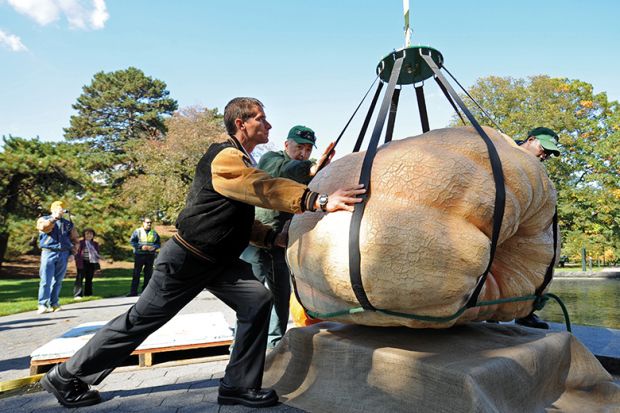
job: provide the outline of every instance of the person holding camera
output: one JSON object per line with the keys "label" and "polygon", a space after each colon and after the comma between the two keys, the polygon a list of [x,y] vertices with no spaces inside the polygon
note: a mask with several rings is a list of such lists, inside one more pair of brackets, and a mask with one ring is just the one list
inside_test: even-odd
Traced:
{"label": "person holding camera", "polygon": [[38,294],[38,314],[54,312],[61,310],[59,299],[60,292],[67,268],[69,257],[77,252],[79,244],[78,235],[73,223],[63,217],[66,211],[63,201],[54,201],[50,207],[51,215],[42,216],[37,220],[36,227],[39,232],[39,246],[41,250],[40,282]]}

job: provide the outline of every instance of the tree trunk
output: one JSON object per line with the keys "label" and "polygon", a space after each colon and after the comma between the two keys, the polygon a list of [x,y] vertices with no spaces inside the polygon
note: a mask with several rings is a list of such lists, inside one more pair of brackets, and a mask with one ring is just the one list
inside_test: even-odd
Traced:
{"label": "tree trunk", "polygon": [[5,254],[8,246],[9,233],[7,232],[5,233],[0,233],[0,267],[2,266],[4,259]]}
{"label": "tree trunk", "polygon": [[[24,175],[22,174],[16,174],[11,179],[5,190],[5,203],[0,212],[0,223],[4,223],[8,222],[9,214],[16,210],[18,203],[19,187]],[[8,247],[9,233],[7,228],[3,225],[6,231],[0,233],[0,266],[2,265]]]}

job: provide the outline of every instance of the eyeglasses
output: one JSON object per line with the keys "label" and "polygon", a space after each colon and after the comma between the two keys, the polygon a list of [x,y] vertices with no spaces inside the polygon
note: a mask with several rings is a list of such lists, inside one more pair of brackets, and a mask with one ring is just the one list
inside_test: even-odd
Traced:
{"label": "eyeglasses", "polygon": [[306,130],[299,130],[294,133],[304,139],[309,139],[313,141],[315,140],[315,136],[313,132]]}

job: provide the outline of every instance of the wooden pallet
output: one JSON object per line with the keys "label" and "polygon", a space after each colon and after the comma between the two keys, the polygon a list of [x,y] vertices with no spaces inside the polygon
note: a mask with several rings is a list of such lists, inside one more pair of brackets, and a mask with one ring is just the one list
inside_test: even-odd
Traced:
{"label": "wooden pallet", "polygon": [[[153,354],[160,353],[173,352],[200,349],[204,348],[219,347],[226,349],[231,345],[232,340],[225,340],[223,341],[210,342],[164,347],[140,349],[131,353],[132,356],[138,355],[138,363],[139,367],[150,367],[154,364],[153,359]],[[67,361],[70,357],[66,357],[62,358],[44,359],[31,360],[30,367],[30,375],[35,375],[45,372],[54,365]]]}
{"label": "wooden pallet", "polygon": [[[131,354],[138,356],[139,367],[148,367],[153,365],[153,354],[160,353],[180,352],[198,349],[221,347],[224,353],[232,342],[233,336],[230,328],[221,312],[183,314],[174,316],[170,321],[147,337]],[[107,321],[93,321],[75,326],[61,336],[54,339],[33,351],[31,355],[31,374],[36,374],[53,365],[67,360],[83,347]]]}

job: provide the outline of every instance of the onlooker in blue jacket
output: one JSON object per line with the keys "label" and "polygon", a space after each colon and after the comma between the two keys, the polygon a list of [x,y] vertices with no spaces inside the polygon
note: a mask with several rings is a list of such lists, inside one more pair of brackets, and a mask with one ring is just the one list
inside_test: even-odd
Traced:
{"label": "onlooker in blue jacket", "polygon": [[129,296],[138,296],[138,287],[142,270],[144,268],[144,279],[142,289],[143,292],[151,277],[153,269],[153,265],[157,252],[160,248],[160,238],[156,231],[152,228],[152,220],[146,216],[143,220],[142,226],[134,231],[130,239],[130,242],[134,250],[134,266],[132,282]]}
{"label": "onlooker in blue jacket", "polygon": [[69,257],[77,251],[79,242],[77,232],[72,222],[62,217],[66,211],[63,201],[54,201],[51,205],[51,214],[38,218],[36,226],[39,231],[39,246],[42,250],[40,272],[40,282],[38,294],[38,314],[61,310],[59,298],[62,282],[65,276]]}

